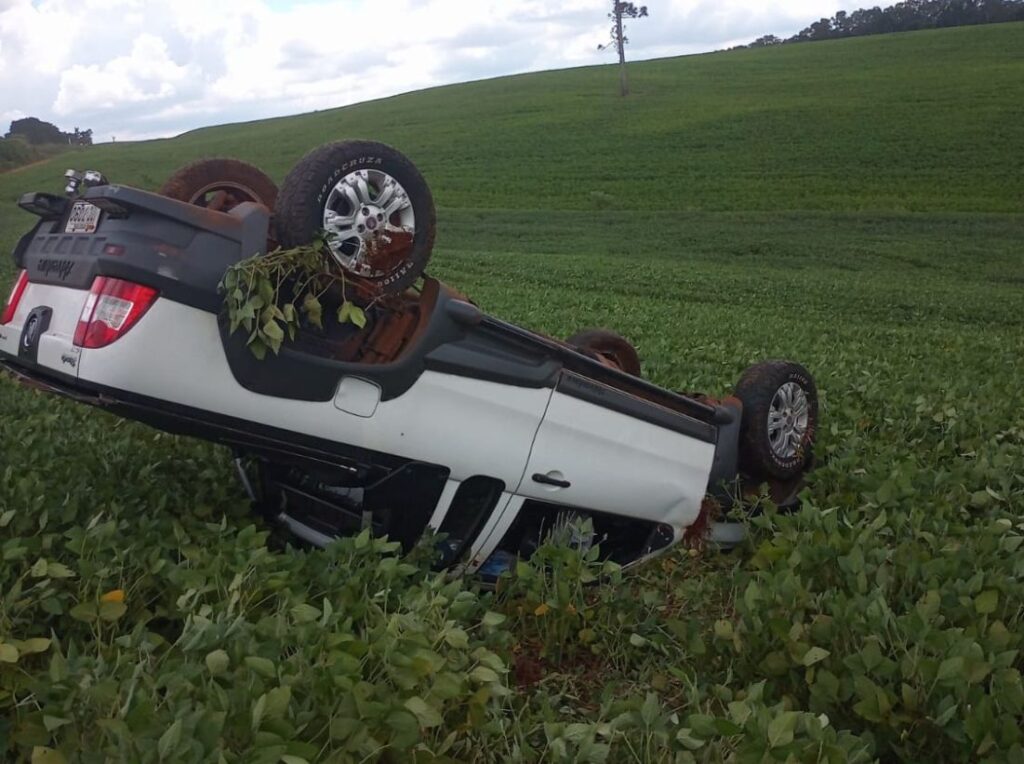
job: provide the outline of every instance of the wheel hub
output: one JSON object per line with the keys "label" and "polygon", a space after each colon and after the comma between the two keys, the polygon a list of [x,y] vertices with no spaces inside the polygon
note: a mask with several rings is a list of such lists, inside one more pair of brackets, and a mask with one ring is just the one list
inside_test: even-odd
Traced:
{"label": "wheel hub", "polygon": [[383,275],[403,260],[407,249],[411,249],[415,226],[415,218],[409,195],[396,179],[381,170],[357,170],[343,177],[330,192],[323,213],[323,225],[331,251],[337,262],[345,268],[361,275],[372,277]]}
{"label": "wheel hub", "polygon": [[809,407],[806,392],[795,382],[787,382],[778,389],[772,400],[768,415],[768,432],[771,449],[777,458],[790,459],[797,455],[803,446],[809,423]]}

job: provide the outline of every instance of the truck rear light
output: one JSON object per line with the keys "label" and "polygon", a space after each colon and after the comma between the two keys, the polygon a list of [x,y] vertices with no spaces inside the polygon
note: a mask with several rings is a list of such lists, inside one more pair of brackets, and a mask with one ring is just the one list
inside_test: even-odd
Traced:
{"label": "truck rear light", "polygon": [[0,317],[0,325],[6,324],[13,320],[17,307],[28,283],[28,275],[26,270],[21,270],[16,278],[3,312],[2,317]]}
{"label": "truck rear light", "polygon": [[100,348],[110,344],[125,334],[153,304],[159,293],[153,288],[109,277],[97,277],[93,282],[76,328],[74,344],[86,348]]}

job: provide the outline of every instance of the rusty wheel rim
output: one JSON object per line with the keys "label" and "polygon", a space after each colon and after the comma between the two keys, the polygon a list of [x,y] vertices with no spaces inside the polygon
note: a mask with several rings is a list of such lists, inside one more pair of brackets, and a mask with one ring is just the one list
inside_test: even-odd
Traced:
{"label": "rusty wheel rim", "polygon": [[244,202],[253,202],[266,204],[253,189],[243,184],[227,181],[210,184],[200,189],[191,197],[188,203],[216,211],[227,212]]}

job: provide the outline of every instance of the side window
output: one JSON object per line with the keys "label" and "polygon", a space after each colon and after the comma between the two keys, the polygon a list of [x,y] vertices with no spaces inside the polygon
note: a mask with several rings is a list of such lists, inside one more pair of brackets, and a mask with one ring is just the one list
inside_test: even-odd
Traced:
{"label": "side window", "polygon": [[447,535],[442,544],[442,558],[438,564],[445,567],[458,559],[470,546],[492,513],[505,488],[504,482],[495,478],[484,476],[474,476],[462,481],[437,532]]}
{"label": "side window", "polygon": [[[625,565],[662,548],[672,542],[674,535],[670,525],[620,515],[534,500],[527,500],[523,504],[516,518],[494,552],[522,559],[528,559],[550,533],[562,529],[568,534],[570,543],[584,551],[597,544],[600,548],[600,559],[613,561]],[[578,525],[588,519],[591,523],[594,532],[585,536],[578,531]]]}

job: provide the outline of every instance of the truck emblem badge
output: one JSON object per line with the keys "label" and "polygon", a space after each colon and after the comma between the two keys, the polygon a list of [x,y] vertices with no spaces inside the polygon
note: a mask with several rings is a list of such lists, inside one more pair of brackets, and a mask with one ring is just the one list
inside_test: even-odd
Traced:
{"label": "truck emblem badge", "polygon": [[37,268],[45,278],[53,274],[59,277],[61,281],[66,280],[74,266],[74,261],[69,259],[43,258],[38,261]]}

